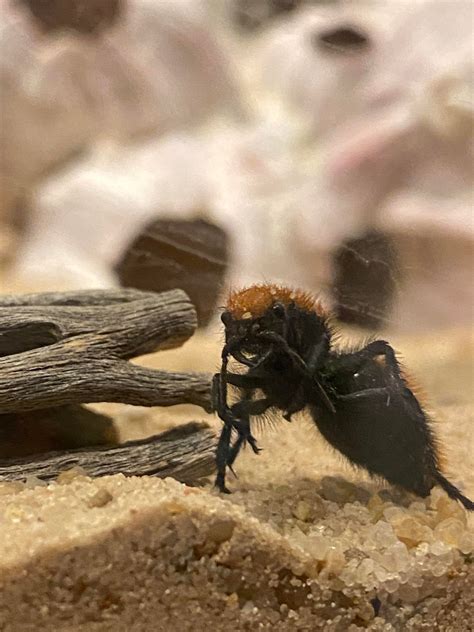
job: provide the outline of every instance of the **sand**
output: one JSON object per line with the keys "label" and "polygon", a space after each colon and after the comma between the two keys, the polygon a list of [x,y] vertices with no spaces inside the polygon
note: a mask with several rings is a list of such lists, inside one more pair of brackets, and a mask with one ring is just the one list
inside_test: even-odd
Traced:
{"label": "sand", "polygon": [[[257,457],[246,451],[235,465],[239,479],[228,478],[234,494],[222,497],[209,485],[193,489],[169,479],[110,477],[93,480],[83,476],[66,476],[54,484],[0,484],[0,629],[8,632],[46,630],[146,630],[155,631],[194,630],[315,630],[430,630],[463,631],[473,629],[474,582],[472,563],[474,544],[472,517],[437,488],[424,500],[374,481],[350,467],[326,445],[308,419],[301,415],[290,424],[280,420],[256,434],[264,452]],[[462,331],[393,341],[428,392],[438,420],[436,427],[446,446],[448,475],[467,495],[474,496],[472,412],[472,335]],[[162,410],[133,409],[116,405],[99,406],[114,416],[123,439],[140,437],[187,419],[211,419],[191,406]],[[160,353],[143,359],[145,365],[163,368],[214,370],[219,362],[219,334],[198,335],[178,351]]]}

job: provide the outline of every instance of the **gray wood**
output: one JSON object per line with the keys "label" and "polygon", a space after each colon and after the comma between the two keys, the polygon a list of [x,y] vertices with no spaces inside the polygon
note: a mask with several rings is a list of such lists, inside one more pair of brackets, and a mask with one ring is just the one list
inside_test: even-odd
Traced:
{"label": "gray wood", "polygon": [[4,460],[0,464],[0,481],[19,481],[31,476],[47,481],[54,480],[61,472],[76,466],[83,468],[88,475],[95,477],[121,473],[127,476],[153,475],[163,478],[169,476],[186,483],[192,483],[213,473],[215,466],[215,434],[206,423],[191,422],[155,436],[112,447],[100,447],[61,452],[53,452],[43,455]]}
{"label": "gray wood", "polygon": [[192,335],[196,327],[196,313],[187,295],[182,290],[173,290],[159,294],[132,290],[65,292],[0,297],[0,414],[60,406],[77,403],[117,402],[145,406],[166,406],[191,402],[210,412],[210,375],[197,373],[171,373],[144,368],[128,362],[132,358],[155,351],[179,346]]}
{"label": "gray wood", "polygon": [[110,353],[123,360],[160,350],[178,347],[193,334],[197,325],[195,309],[186,294],[180,290],[167,291],[160,294],[133,290],[103,291],[94,292],[52,293],[0,297],[0,357],[62,342],[74,345],[64,347],[65,353],[88,347],[100,354]]}
{"label": "gray wood", "polygon": [[148,292],[132,289],[120,288],[122,289],[92,290],[86,290],[59,292],[47,292],[23,294],[4,295],[0,296],[0,307],[37,306],[93,306],[108,305],[116,303],[123,303],[138,300],[142,300],[147,297],[156,297],[156,293],[152,292]]}

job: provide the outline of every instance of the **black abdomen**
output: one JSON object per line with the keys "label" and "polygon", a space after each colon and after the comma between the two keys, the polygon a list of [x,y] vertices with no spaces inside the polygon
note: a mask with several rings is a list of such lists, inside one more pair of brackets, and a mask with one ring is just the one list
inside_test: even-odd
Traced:
{"label": "black abdomen", "polygon": [[333,399],[336,410],[334,416],[320,406],[311,406],[310,411],[316,426],[329,443],[355,464],[368,470],[370,474],[382,476],[389,482],[403,487],[421,496],[426,496],[435,483],[434,474],[437,469],[433,438],[426,419],[411,391],[391,394],[389,399],[384,393],[366,399],[345,401]]}

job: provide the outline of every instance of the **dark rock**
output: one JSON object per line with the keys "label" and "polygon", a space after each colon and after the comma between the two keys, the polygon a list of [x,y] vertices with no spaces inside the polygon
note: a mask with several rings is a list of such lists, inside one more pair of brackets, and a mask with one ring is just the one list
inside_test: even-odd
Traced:
{"label": "dark rock", "polygon": [[377,231],[370,231],[360,237],[351,239],[342,243],[333,255],[333,278],[332,291],[335,302],[335,313],[340,321],[368,328],[379,328],[386,325],[388,321],[392,304],[395,298],[399,276],[397,258],[391,239],[387,236]]}
{"label": "dark rock", "polygon": [[226,274],[228,259],[228,240],[224,230],[204,220],[157,220],[148,226],[131,245],[116,268],[122,286],[157,292],[178,288],[186,292],[196,308],[199,326],[206,326],[216,310],[216,305]]}
{"label": "dark rock", "polygon": [[326,52],[345,55],[368,51],[371,47],[371,42],[369,36],[358,27],[350,25],[340,25],[330,29],[316,33],[313,37],[313,45],[319,50]]}
{"label": "dark rock", "polygon": [[124,9],[125,0],[20,0],[30,11],[43,30],[52,31],[68,29],[76,31],[82,34],[94,34],[112,26],[120,16]]}
{"label": "dark rock", "polygon": [[340,0],[233,0],[231,5],[232,9],[232,19],[243,31],[253,31],[268,27],[273,23],[275,19],[284,19],[284,16],[292,13],[299,8],[306,5],[321,5],[335,3]]}

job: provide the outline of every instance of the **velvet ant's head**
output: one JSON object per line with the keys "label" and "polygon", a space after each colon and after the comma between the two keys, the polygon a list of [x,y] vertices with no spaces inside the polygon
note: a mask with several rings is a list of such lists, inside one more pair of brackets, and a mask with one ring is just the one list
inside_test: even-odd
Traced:
{"label": "velvet ant's head", "polygon": [[313,342],[306,339],[306,330],[321,335],[327,331],[325,323],[326,315],[320,303],[308,292],[270,284],[254,285],[231,293],[221,318],[226,330],[226,341],[230,346],[229,352],[242,362],[241,353],[252,356],[260,356],[266,352],[271,345],[276,345],[278,340],[283,341],[291,347],[298,350],[307,343]]}

